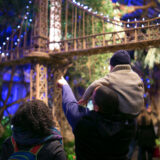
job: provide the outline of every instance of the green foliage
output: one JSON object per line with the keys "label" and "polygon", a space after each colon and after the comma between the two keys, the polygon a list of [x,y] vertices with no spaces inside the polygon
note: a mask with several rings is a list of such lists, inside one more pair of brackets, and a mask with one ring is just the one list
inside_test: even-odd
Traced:
{"label": "green foliage", "polygon": [[160,53],[159,55],[160,51],[160,48],[152,48],[148,50],[147,56],[146,56],[144,61],[145,67],[148,66],[149,66],[150,70],[151,69],[153,68],[155,64],[160,64]]}
{"label": "green foliage", "polygon": [[75,160],[76,158],[75,153],[74,149],[75,151],[75,146],[74,142],[67,142],[65,143],[64,144],[64,149],[67,155],[67,159],[70,160]]}
{"label": "green foliage", "polygon": [[2,121],[1,122],[1,133],[2,131],[2,126],[3,128],[3,132],[4,133],[0,134],[0,149],[1,151],[2,144],[5,139],[10,136],[11,136],[12,132],[11,131],[11,126],[9,122],[10,122],[10,121],[9,117],[3,117]]}

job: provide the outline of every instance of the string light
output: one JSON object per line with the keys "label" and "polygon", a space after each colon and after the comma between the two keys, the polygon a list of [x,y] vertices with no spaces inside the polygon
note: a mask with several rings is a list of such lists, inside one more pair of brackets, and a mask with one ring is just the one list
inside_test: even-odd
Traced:
{"label": "string light", "polygon": [[1,57],[5,57],[5,54],[4,53],[0,54],[3,56]]}
{"label": "string light", "polygon": [[88,6],[84,6],[84,9],[88,9]]}
{"label": "string light", "polygon": [[[25,16],[24,18],[26,21],[28,18],[26,15],[27,15],[31,14],[27,11]],[[15,44],[13,45],[17,45],[18,43],[16,42],[21,42],[20,41],[19,37],[17,40],[18,41],[13,43]],[[28,5],[26,5],[26,9],[29,9],[31,7]],[[22,27],[19,25],[17,25],[18,30],[20,28]],[[6,39],[8,42],[10,38],[8,37],[6,37]],[[6,44],[6,42],[5,42],[2,43],[4,47]],[[27,21],[32,22],[32,19],[31,18]],[[31,2],[33,1],[29,0],[29,4],[33,3]],[[25,36],[21,35],[20,38],[23,38]],[[13,29],[14,32],[16,32],[16,29]],[[3,47],[0,47],[0,51],[2,48]],[[5,56],[4,52],[3,55],[4,56]],[[1,51],[1,53],[2,53],[2,52]],[[9,53],[8,54],[9,56]]]}
{"label": "string light", "polygon": [[87,11],[91,12],[92,10],[92,8],[91,8]]}

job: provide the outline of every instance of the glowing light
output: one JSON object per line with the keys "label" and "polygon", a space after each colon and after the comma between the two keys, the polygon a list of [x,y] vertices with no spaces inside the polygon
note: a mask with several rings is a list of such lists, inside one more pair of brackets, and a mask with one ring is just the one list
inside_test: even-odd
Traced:
{"label": "glowing light", "polygon": [[31,2],[33,1],[29,1],[29,4],[33,3]]}
{"label": "glowing light", "polygon": [[88,9],[88,6],[84,6],[84,9]]}
{"label": "glowing light", "polygon": [[6,53],[6,56],[9,56],[9,53]]}
{"label": "glowing light", "polygon": [[9,37],[7,37],[6,40],[9,40]]}
{"label": "glowing light", "polygon": [[135,21],[137,21],[136,17],[134,20]]}
{"label": "glowing light", "polygon": [[29,12],[26,12],[26,15],[29,15]]}
{"label": "glowing light", "polygon": [[128,23],[127,25],[128,29],[130,26]]}
{"label": "glowing light", "polygon": [[92,8],[91,8],[87,11],[91,12],[92,10]]}
{"label": "glowing light", "polygon": [[29,7],[30,6],[26,6],[27,10]]}
{"label": "glowing light", "polygon": [[29,19],[30,22],[32,22],[32,19]]}
{"label": "glowing light", "polygon": [[5,41],[4,43],[3,41],[3,45],[6,45]]}
{"label": "glowing light", "polygon": [[142,18],[143,22],[145,19],[146,18]]}
{"label": "glowing light", "polygon": [[18,43],[20,40],[21,39],[17,39]]}
{"label": "glowing light", "polygon": [[128,19],[127,22],[130,22],[130,19]]}
{"label": "glowing light", "polygon": [[5,57],[5,53],[0,54],[3,56],[1,57]]}
{"label": "glowing light", "polygon": [[142,25],[142,29],[144,27],[143,23]]}
{"label": "glowing light", "polygon": [[20,25],[18,25],[17,28],[20,28]]}
{"label": "glowing light", "polygon": [[13,44],[17,45],[19,43],[16,42]]}
{"label": "glowing light", "polygon": [[147,85],[148,90],[151,86],[149,85]]}
{"label": "glowing light", "polygon": [[3,47],[0,47],[0,51],[2,48]]}

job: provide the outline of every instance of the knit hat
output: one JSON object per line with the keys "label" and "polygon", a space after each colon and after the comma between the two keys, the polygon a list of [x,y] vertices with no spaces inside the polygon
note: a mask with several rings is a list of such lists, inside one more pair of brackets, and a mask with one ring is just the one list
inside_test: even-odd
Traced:
{"label": "knit hat", "polygon": [[130,64],[130,57],[127,51],[123,50],[118,50],[120,51],[115,52],[113,56],[111,57],[110,61],[110,65],[114,67],[115,66],[121,64]]}

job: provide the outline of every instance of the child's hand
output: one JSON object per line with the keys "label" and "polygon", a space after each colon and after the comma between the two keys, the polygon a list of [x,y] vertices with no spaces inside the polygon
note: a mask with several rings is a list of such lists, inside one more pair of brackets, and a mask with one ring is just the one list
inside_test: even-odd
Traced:
{"label": "child's hand", "polygon": [[86,106],[88,102],[89,101],[82,99],[81,98],[78,102],[79,105],[83,105]]}

